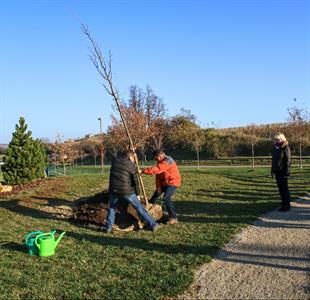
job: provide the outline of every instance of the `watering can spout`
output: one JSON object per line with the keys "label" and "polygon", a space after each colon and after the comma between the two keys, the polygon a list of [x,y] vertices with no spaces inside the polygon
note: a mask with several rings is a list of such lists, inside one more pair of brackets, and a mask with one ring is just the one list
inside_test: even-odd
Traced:
{"label": "watering can spout", "polygon": [[62,232],[59,236],[55,242],[55,249],[57,247],[60,241],[66,232]]}

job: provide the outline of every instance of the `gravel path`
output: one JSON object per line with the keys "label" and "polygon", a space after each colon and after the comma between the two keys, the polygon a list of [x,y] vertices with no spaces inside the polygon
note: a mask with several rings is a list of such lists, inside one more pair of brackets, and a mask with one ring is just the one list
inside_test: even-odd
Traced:
{"label": "gravel path", "polygon": [[178,299],[310,299],[310,195],[292,202],[292,209],[285,213],[275,210],[264,215],[252,225],[243,230],[235,239],[219,251],[215,259],[200,268],[195,274],[195,282],[185,294],[181,295]]}

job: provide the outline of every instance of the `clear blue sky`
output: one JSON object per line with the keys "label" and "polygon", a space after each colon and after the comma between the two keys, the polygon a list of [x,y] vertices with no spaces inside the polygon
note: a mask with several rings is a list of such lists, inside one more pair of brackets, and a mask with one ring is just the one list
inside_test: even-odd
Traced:
{"label": "clear blue sky", "polygon": [[110,123],[111,106],[112,102],[101,85],[99,76],[87,56],[89,52],[88,43],[81,31],[75,15],[88,25],[103,51],[112,50],[115,83],[124,99],[128,97],[129,85],[136,84],[144,88],[148,83],[167,105],[169,115],[176,115],[182,107],[191,110],[197,117],[203,127],[213,122],[218,127],[242,126],[253,122],[259,124],[285,121],[287,117],[287,108],[293,106],[293,98],[310,107],[310,0],[123,0],[54,0],[50,1],[38,0],[0,0],[0,143],[10,142],[12,132],[20,116],[24,116],[35,137],[46,137],[54,141],[57,132],[69,139],[100,131],[97,116],[103,116],[104,128]]}

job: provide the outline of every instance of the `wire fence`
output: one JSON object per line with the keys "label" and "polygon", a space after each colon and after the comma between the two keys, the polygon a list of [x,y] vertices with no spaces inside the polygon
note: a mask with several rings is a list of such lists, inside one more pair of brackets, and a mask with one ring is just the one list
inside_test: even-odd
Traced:
{"label": "wire fence", "polygon": [[[46,171],[48,177],[61,176],[70,176],[88,174],[101,174],[102,170],[100,165],[91,164],[75,165],[49,165]],[[199,160],[199,167],[204,168],[212,167],[213,168],[220,167],[218,168],[233,167],[245,167],[252,168],[253,164],[252,157],[222,157],[217,159]],[[271,156],[262,156],[260,157],[255,157],[254,162],[254,167],[269,167],[271,164]],[[198,168],[198,160],[176,160],[177,164],[181,167],[188,168]],[[292,166],[296,168],[300,167],[300,161],[298,156],[292,156]],[[306,156],[302,158],[302,167],[310,167],[310,156]],[[147,162],[140,162],[140,167],[142,168],[156,164],[154,161],[149,161]],[[105,164],[103,170],[103,174],[108,174],[110,169],[110,164]],[[3,179],[2,172],[0,167],[0,183]]]}

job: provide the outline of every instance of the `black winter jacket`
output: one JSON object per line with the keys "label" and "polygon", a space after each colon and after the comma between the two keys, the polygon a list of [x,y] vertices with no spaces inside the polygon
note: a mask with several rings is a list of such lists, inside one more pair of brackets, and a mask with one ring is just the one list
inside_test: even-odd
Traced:
{"label": "black winter jacket", "polygon": [[272,155],[272,165],[271,172],[274,173],[279,173],[284,175],[285,176],[289,176],[290,174],[291,160],[291,156],[290,149],[287,143],[282,146],[283,147],[275,145]]}
{"label": "black winter jacket", "polygon": [[113,158],[110,172],[109,187],[109,192],[117,194],[123,196],[127,196],[136,193],[136,195],[140,195],[140,190],[139,185],[136,166],[126,157],[122,158]]}

